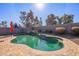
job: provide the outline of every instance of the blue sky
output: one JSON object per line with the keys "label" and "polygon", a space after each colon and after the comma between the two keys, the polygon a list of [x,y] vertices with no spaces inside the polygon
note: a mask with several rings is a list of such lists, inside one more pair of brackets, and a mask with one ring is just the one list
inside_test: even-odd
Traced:
{"label": "blue sky", "polygon": [[15,23],[20,23],[20,17],[19,19],[20,13],[20,11],[26,11],[27,12],[31,9],[34,13],[35,16],[42,17],[43,25],[45,25],[45,21],[47,17],[47,15],[51,14],[55,14],[57,16],[61,16],[65,14],[63,13],[69,14],[73,14],[74,16],[74,22],[79,22],[79,4],[77,3],[51,3],[45,4],[44,8],[42,10],[38,10],[35,5],[36,4],[30,3],[23,4],[25,3],[21,4],[23,3],[20,4],[16,3],[17,4],[13,3],[7,3],[9,4],[6,3],[2,4],[4,3],[0,4],[0,21],[5,20],[8,22],[8,26],[11,20],[12,21]]}

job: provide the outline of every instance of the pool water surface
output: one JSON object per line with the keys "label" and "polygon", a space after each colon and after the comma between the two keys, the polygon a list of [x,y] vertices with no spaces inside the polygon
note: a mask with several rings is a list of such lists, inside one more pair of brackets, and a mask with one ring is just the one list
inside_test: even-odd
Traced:
{"label": "pool water surface", "polygon": [[63,41],[60,40],[62,39],[55,37],[51,37],[41,36],[33,35],[35,36],[31,35],[19,35],[21,36],[17,36],[15,39],[11,40],[12,43],[19,44],[23,44],[28,46],[34,49],[45,51],[53,51],[58,50],[62,48],[63,48],[64,44],[63,46]]}

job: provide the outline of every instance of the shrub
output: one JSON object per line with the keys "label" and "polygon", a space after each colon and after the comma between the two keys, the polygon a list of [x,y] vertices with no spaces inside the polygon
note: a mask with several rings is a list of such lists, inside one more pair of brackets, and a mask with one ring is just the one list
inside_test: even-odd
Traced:
{"label": "shrub", "polygon": [[56,30],[57,33],[60,34],[64,34],[65,32],[65,28],[63,27],[57,27]]}
{"label": "shrub", "polygon": [[52,30],[46,29],[45,32],[48,33],[52,33]]}
{"label": "shrub", "polygon": [[72,27],[72,32],[75,34],[79,34],[79,27]]}
{"label": "shrub", "polygon": [[39,30],[37,31],[40,33],[43,31]]}

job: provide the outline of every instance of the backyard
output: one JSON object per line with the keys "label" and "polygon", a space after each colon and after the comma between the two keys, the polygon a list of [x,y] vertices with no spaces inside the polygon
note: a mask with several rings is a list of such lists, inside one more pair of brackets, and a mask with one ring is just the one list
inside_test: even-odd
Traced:
{"label": "backyard", "polygon": [[[13,55],[20,56],[24,55],[23,56],[25,55],[30,56],[28,55],[35,56],[33,55],[38,56],[47,56],[45,55],[51,56],[55,56],[53,55],[60,56],[58,55],[63,56],[75,56],[73,55],[78,56],[79,54],[79,44],[78,41],[79,43],[79,38],[75,37],[72,36],[73,37],[69,38],[70,37],[69,35],[67,39],[66,37],[68,36],[65,37],[64,35],[64,37],[58,36],[55,37],[59,37],[63,39],[64,47],[62,49],[54,51],[44,51],[33,49],[26,45],[22,44],[15,44],[11,43],[11,40],[15,38],[16,38],[16,36],[10,37],[12,36],[9,36],[5,38],[1,38],[0,40],[3,40],[3,42],[0,42],[0,55],[6,55],[13,56]],[[44,35],[50,36],[54,36],[55,35],[51,35],[43,34]]]}
{"label": "backyard", "polygon": [[[77,4],[75,5],[75,4],[72,5],[72,4],[70,5],[69,4],[66,4],[64,3],[64,4],[53,4],[51,3],[51,4],[28,4],[26,3],[26,4],[19,4],[17,3],[16,4],[15,3],[14,4],[12,3],[12,4],[0,4],[0,8],[2,9],[0,11],[1,13],[0,13],[0,56],[79,56],[79,20],[78,20],[78,13],[75,13],[73,11],[79,11],[77,10],[77,6],[79,6],[79,4]],[[41,6],[43,8],[44,6],[47,6],[47,8],[42,13]],[[72,6],[75,6],[74,8],[75,10],[70,9],[69,6],[73,8]],[[70,13],[67,12],[67,10],[63,10],[67,8]],[[37,8],[37,9],[33,9],[34,7]],[[52,8],[50,6],[55,6]],[[12,20],[10,16],[12,16]],[[7,5],[9,8],[6,7]],[[65,6],[68,6],[68,7],[65,7]],[[9,8],[12,8],[12,9],[9,9]],[[2,12],[5,12],[5,13],[2,13]],[[5,7],[3,7],[4,5]],[[38,8],[39,6],[40,8]],[[37,9],[39,9],[38,11]],[[7,10],[7,12],[5,10]],[[33,6],[35,6],[33,7]],[[21,9],[21,8],[23,8]],[[30,8],[32,8],[30,9]],[[55,11],[57,11],[55,12]],[[7,12],[9,12],[7,13]],[[7,14],[9,14],[7,15]],[[48,6],[47,6],[48,5]],[[63,5],[63,6],[62,6]],[[12,6],[13,6],[13,7]],[[16,7],[15,6],[16,6]],[[24,7],[23,6],[24,6]],[[26,7],[25,6],[26,6]],[[3,7],[3,8],[2,7]],[[5,7],[6,7],[6,8]],[[51,8],[51,9],[50,8]],[[28,9],[29,9],[29,10]],[[49,9],[50,9],[50,10]],[[49,11],[48,10],[49,10]],[[69,10],[70,10],[70,11]],[[7,20],[6,20],[7,19]]]}

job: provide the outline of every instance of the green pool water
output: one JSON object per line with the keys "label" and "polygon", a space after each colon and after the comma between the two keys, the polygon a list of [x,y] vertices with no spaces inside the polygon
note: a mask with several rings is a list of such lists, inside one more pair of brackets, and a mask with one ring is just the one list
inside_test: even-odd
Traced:
{"label": "green pool water", "polygon": [[54,37],[49,37],[39,36],[25,35],[19,35],[21,36],[17,36],[15,39],[11,40],[12,43],[19,44],[23,44],[27,45],[32,48],[45,51],[53,51],[61,49],[63,46],[63,42],[58,40],[60,40],[60,38]]}

